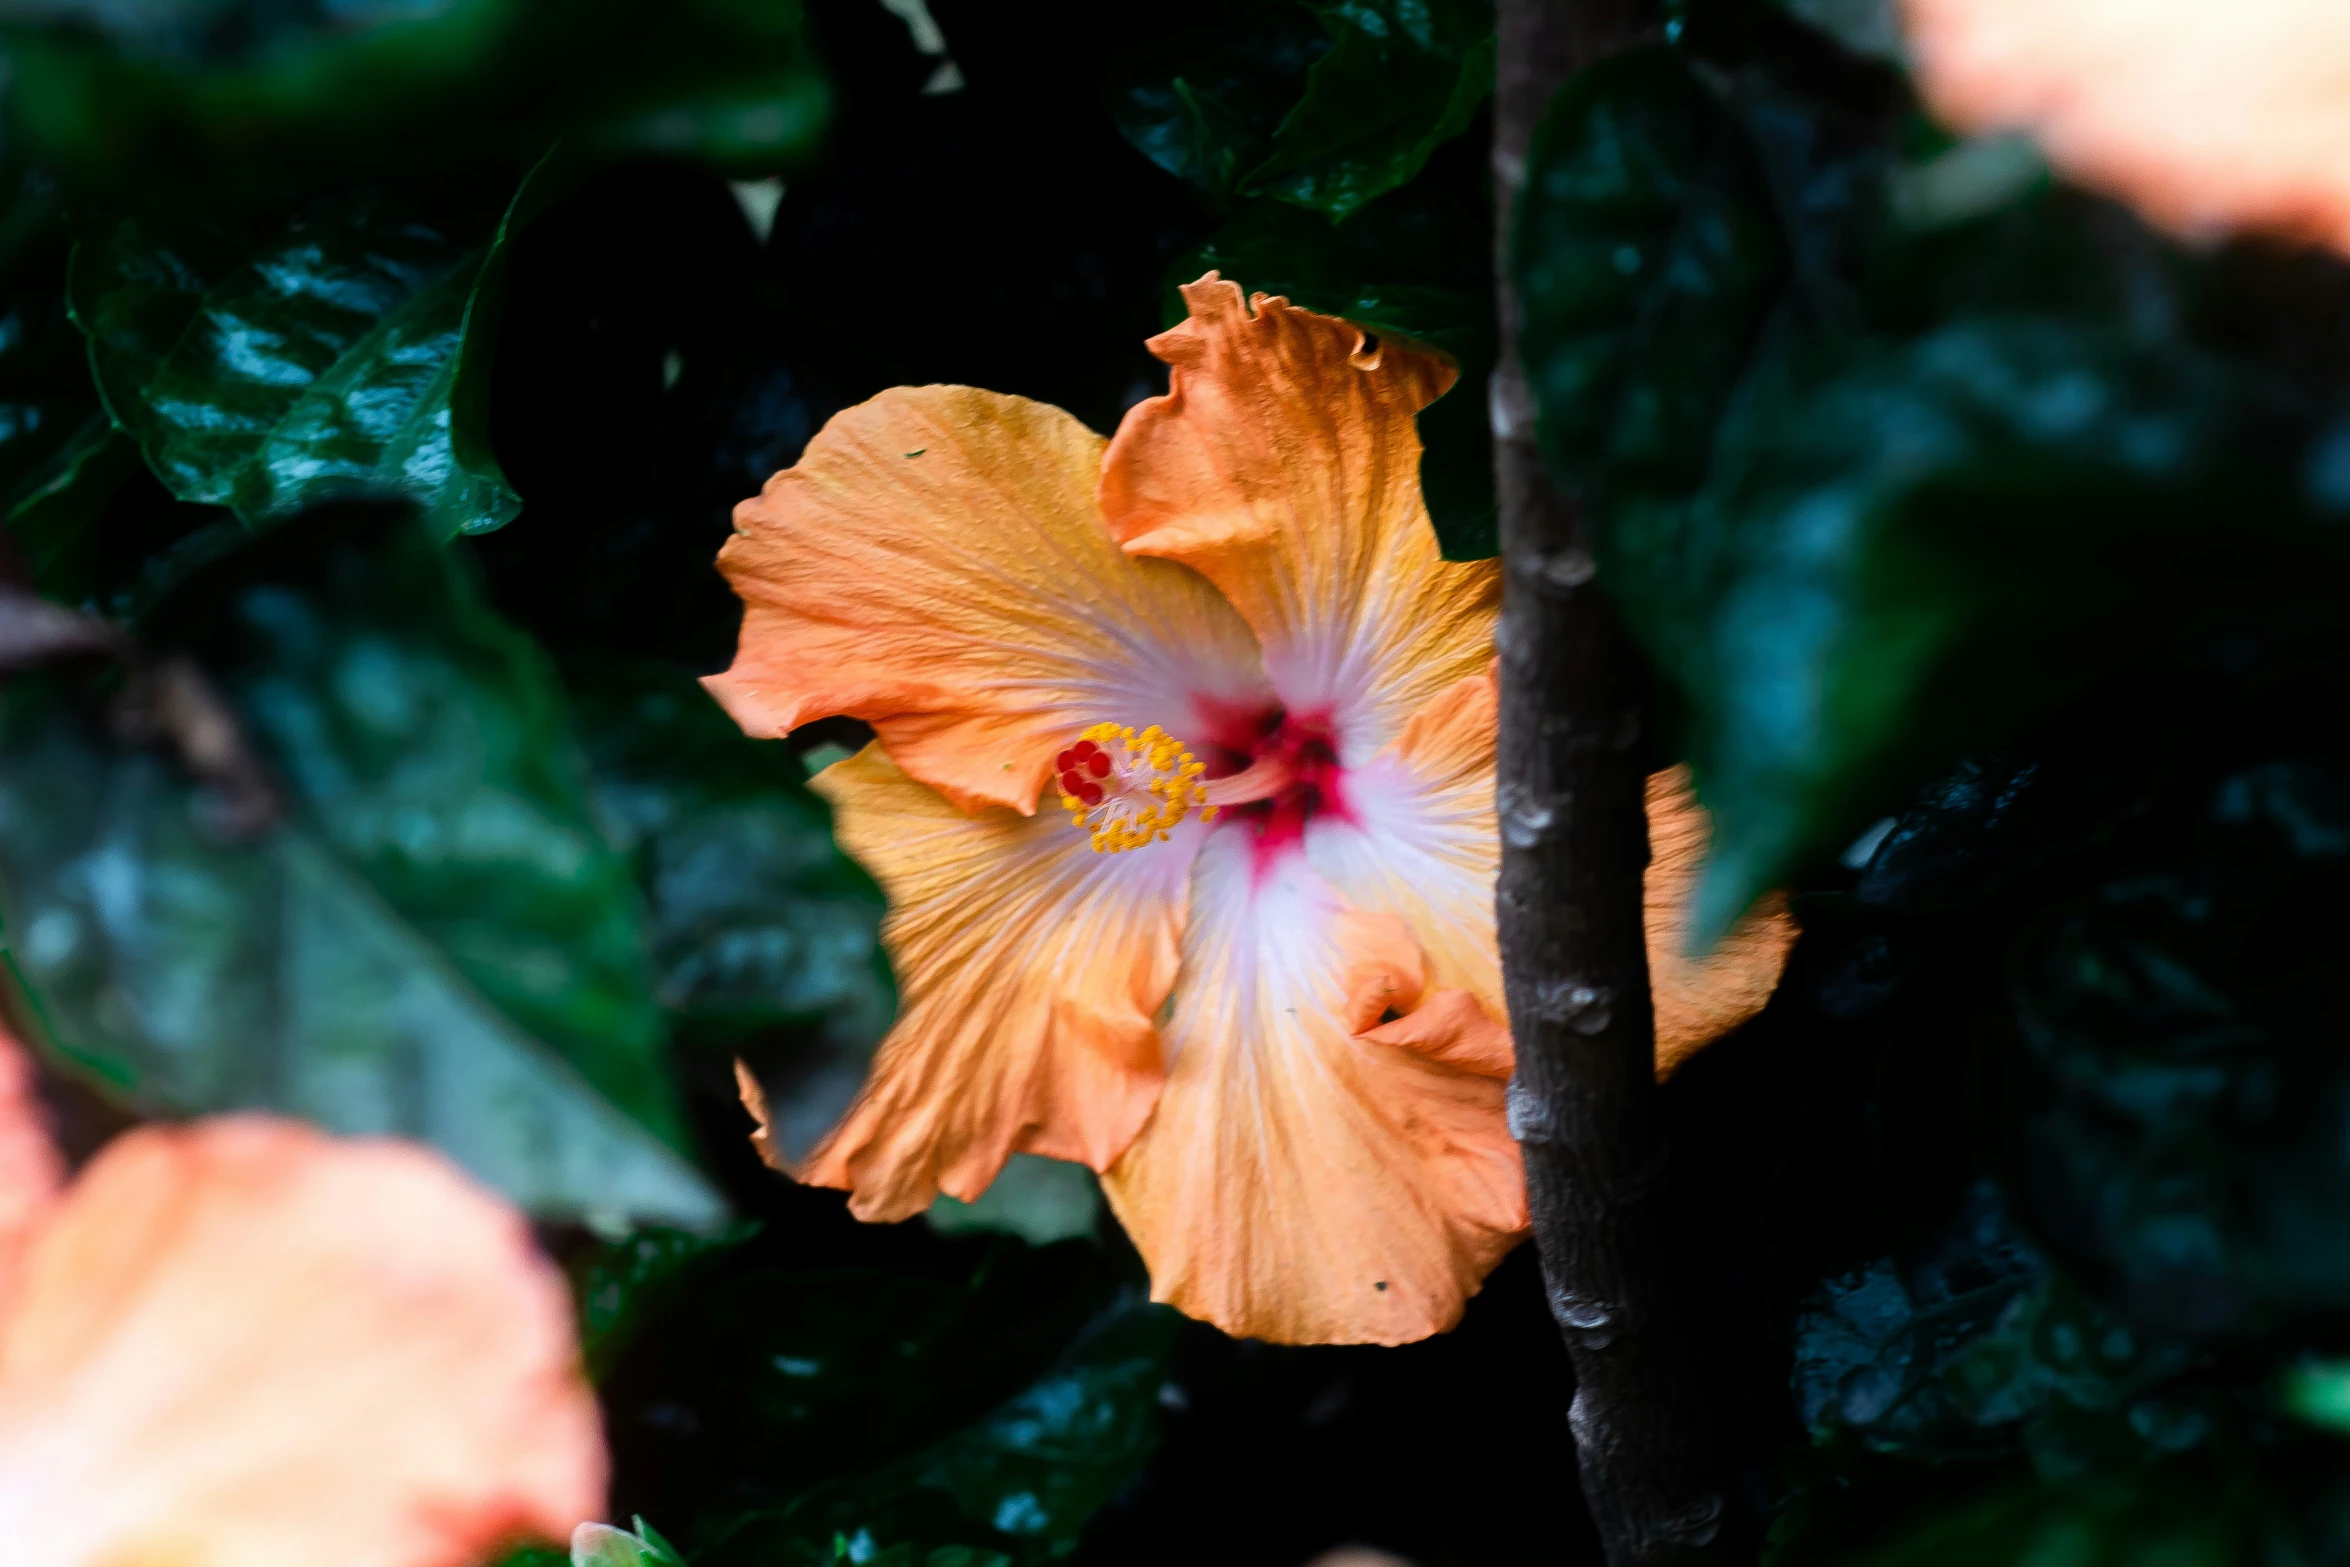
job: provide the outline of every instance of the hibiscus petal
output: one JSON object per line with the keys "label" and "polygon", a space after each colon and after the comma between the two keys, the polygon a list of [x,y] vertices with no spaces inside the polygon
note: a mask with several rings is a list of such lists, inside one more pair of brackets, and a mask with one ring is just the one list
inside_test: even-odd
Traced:
{"label": "hibiscus petal", "polygon": [[[1490,670],[1457,683],[1414,716],[1393,748],[1349,779],[1355,820],[1318,822],[1306,833],[1307,858],[1349,906],[1398,914],[1429,954],[1431,990],[1458,989],[1496,1021],[1506,1016],[1496,949],[1493,900],[1499,853],[1493,798],[1498,693]],[[1710,832],[1710,820],[1694,795],[1686,766],[1651,775],[1646,792],[1652,859],[1644,877],[1646,928],[1660,1077],[1762,1009],[1775,988],[1796,933],[1782,894],[1762,899],[1709,954],[1695,958],[1686,952],[1688,913]],[[1504,1076],[1511,1068],[1507,1034],[1487,1035],[1450,1000],[1447,1029],[1470,1029],[1459,1040],[1420,1046],[1495,1061]],[[1436,1025],[1433,1015],[1368,1036],[1410,1044]]]}
{"label": "hibiscus petal", "polygon": [[1906,0],[1903,6],[1924,94],[1940,116],[1969,131],[2026,130],[2036,134],[2053,164],[2077,179],[2120,195],[2171,228],[2192,233],[2245,225],[2310,238],[2350,251],[2350,11],[2337,0]]}
{"label": "hibiscus petal", "polygon": [[0,1025],[0,1299],[5,1299],[26,1246],[55,1206],[64,1176],[62,1159],[51,1138],[45,1109],[39,1097],[33,1061],[13,1035]]}
{"label": "hibiscus petal", "polygon": [[1234,1334],[1285,1342],[1408,1342],[1451,1326],[1490,1268],[1517,1242],[1527,1222],[1522,1167],[1504,1122],[1501,1079],[1350,1035],[1372,975],[1407,994],[1415,966],[1399,921],[1349,910],[1300,856],[1259,867],[1245,832],[1210,835],[1194,868],[1191,925],[1184,938],[1183,977],[1165,1030],[1172,1068],[1154,1116],[1103,1181],[1114,1208],[1151,1268],[1154,1296]]}
{"label": "hibiscus petal", "polygon": [[1411,1050],[1432,1060],[1490,1077],[1506,1080],[1515,1072],[1514,1044],[1507,1029],[1477,997],[1463,990],[1428,991],[1406,1014],[1382,1025],[1358,1031],[1358,1039]]}
{"label": "hibiscus petal", "polygon": [[1708,953],[1693,957],[1687,947],[1689,912],[1710,834],[1710,818],[1695,797],[1688,767],[1677,766],[1649,777],[1646,798],[1652,858],[1645,877],[1647,942],[1655,1016],[1658,1075],[1663,1078],[1706,1045],[1763,1010],[1776,987],[1798,932],[1782,893],[1773,892],[1760,899]]}
{"label": "hibiscus petal", "polygon": [[1197,818],[1178,827],[1168,841],[1121,853],[1095,853],[1085,833],[1057,813],[1024,818],[1001,808],[967,816],[899,769],[879,743],[819,774],[814,786],[834,804],[839,842],[880,881],[890,901],[882,932],[902,989],[899,1020],[879,1049],[867,1083],[841,1123],[795,1173],[808,1183],[849,1188],[859,1218],[894,1221],[922,1211],[941,1191],[969,1202],[984,1193],[1012,1152],[1028,1152],[1103,1168],[1122,1153],[1150,1113],[1165,1075],[1156,1015],[1174,980],[1186,907],[1188,870],[1202,833]]}
{"label": "hibiscus petal", "polygon": [[293,1122],[251,1116],[136,1130],[117,1139],[82,1173],[30,1250],[0,1332],[0,1532],[17,1558],[51,1567],[318,1567],[466,1567],[521,1536],[559,1539],[602,1508],[605,1464],[595,1401],[580,1372],[568,1293],[516,1214],[427,1150],[387,1141],[338,1141]]}
{"label": "hibiscus petal", "polygon": [[760,496],[742,503],[719,564],[746,606],[736,663],[705,683],[749,734],[768,738],[815,718],[843,713],[872,723],[899,766],[967,809],[999,804],[1029,814],[1056,755],[1083,727],[1102,720],[1183,732],[1196,693],[1243,701],[1261,690],[1261,672],[1250,633],[1208,585],[1186,570],[1124,556],[1106,534],[1094,500],[1103,441],[1064,412],[1043,404],[963,387],[895,388],[838,415],[810,442],[798,466],[773,476]]}
{"label": "hibiscus petal", "polygon": [[1489,666],[1445,689],[1414,714],[1392,747],[1347,778],[1352,820],[1323,817],[1308,827],[1304,846],[1310,863],[1350,907],[1392,912],[1404,920],[1428,955],[1433,986],[1466,990],[1498,1019],[1506,1016],[1496,944],[1494,898],[1499,849],[1494,800],[1494,754],[1498,692]]}
{"label": "hibiscus petal", "polygon": [[1110,445],[1101,472],[1101,511],[1111,531],[1134,554],[1182,561],[1215,582],[1256,632],[1272,682],[1292,711],[1330,710],[1351,766],[1382,750],[1429,697],[1488,662],[1500,581],[1496,562],[1445,563],[1421,497],[1415,413],[1455,380],[1451,366],[1391,342],[1370,349],[1360,328],[1259,295],[1252,313],[1236,286],[1212,274],[1182,290],[1192,315],[1148,344],[1171,368],[1169,393],[1132,408]]}

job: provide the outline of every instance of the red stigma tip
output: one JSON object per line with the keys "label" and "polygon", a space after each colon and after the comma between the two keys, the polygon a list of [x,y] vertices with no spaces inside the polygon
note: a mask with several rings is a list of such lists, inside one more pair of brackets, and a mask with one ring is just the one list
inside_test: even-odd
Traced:
{"label": "red stigma tip", "polygon": [[1057,771],[1066,772],[1073,768],[1076,758],[1072,750],[1064,750],[1055,759],[1055,767]]}
{"label": "red stigma tip", "polygon": [[1096,779],[1107,776],[1111,768],[1110,760],[1106,755],[1097,751],[1085,760],[1086,770]]}
{"label": "red stigma tip", "polygon": [[1092,806],[1099,804],[1104,796],[1104,792],[1099,785],[1089,781],[1081,782],[1076,792],[1085,805]]}

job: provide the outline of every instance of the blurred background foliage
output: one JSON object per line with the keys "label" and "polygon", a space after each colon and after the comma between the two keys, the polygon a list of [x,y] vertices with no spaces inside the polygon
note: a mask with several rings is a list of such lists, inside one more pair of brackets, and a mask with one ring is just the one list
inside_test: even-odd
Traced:
{"label": "blurred background foliage", "polygon": [[[1568,1374],[1528,1255],[1505,1263],[1455,1334],[1397,1351],[1238,1344],[1145,1303],[1141,1269],[1081,1169],[1020,1159],[984,1199],[879,1228],[757,1166],[731,1081],[737,1055],[757,1070],[797,1151],[844,1105],[894,1007],[872,883],[838,853],[806,773],[861,737],[845,723],[748,742],[694,684],[731,656],[737,607],[711,566],[731,513],[835,411],[894,383],[958,380],[1056,402],[1103,432],[1165,380],[1142,341],[1181,312],[1172,289],[1208,269],[1451,355],[1462,380],[1423,416],[1425,489],[1449,554],[1492,552],[1491,8],[1474,0],[1236,0],[1177,8],[846,0],[0,0],[0,904],[7,1020],[44,1052],[54,1110],[80,1152],[130,1118],[255,1105],[431,1140],[532,1211],[571,1272],[618,1462],[615,1502],[690,1564],[1296,1563],[1352,1541],[1435,1567],[1592,1561],[1572,1496]],[[1573,82],[1539,136],[1513,255],[1547,452],[1598,525],[1605,577],[1657,664],[1657,708],[1718,818],[1706,909],[1726,921],[1761,887],[1791,885],[1806,932],[1773,1007],[1669,1084],[1681,1204],[1748,1544],[1782,1565],[2332,1561],[2350,1551],[2350,995],[2350,676],[2338,586],[2350,498],[2350,272],[2331,259],[2250,242],[2184,247],[2048,175],[2027,144],[1951,141],[1918,114],[1886,8],[1862,0],[1676,0],[1656,41]]]}

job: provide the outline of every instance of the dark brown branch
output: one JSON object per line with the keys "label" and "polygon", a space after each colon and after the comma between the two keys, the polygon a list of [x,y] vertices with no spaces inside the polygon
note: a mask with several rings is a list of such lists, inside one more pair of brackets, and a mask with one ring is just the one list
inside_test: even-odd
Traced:
{"label": "dark brown branch", "polygon": [[1570,1413],[1584,1492],[1612,1567],[1720,1559],[1724,1506],[1701,1377],[1662,1205],[1666,1153],[1658,1113],[1641,896],[1647,852],[1640,662],[1594,582],[1590,542],[1575,510],[1550,483],[1536,448],[1533,409],[1515,351],[1515,300],[1506,265],[1506,234],[1533,128],[1554,92],[1575,69],[1638,37],[1646,23],[1639,0],[1501,0],[1494,153],[1503,353],[1492,391],[1506,601],[1502,621],[1498,798],[1503,847],[1497,904],[1505,984],[1519,1064],[1508,1094],[1512,1126],[1524,1153],[1534,1228],[1553,1313],[1566,1339],[1578,1386]]}

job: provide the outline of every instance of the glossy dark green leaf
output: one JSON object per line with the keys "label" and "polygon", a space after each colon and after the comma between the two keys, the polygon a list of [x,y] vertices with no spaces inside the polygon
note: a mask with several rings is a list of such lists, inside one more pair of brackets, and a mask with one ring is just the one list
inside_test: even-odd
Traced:
{"label": "glossy dark green leaf", "polygon": [[865,1555],[871,1544],[870,1531],[862,1531],[855,1537],[835,1536],[833,1560],[847,1567],[863,1567],[868,1561],[875,1567],[1010,1567],[1013,1558],[1002,1553],[961,1545],[942,1546],[928,1549],[914,1543],[902,1543]]}
{"label": "glossy dark green leaf", "polygon": [[279,530],[187,582],[148,623],[153,642],[191,650],[236,706],[312,828],[473,986],[529,1034],[562,1053],[596,1088],[659,1135],[682,1143],[683,1133],[665,1057],[666,1033],[640,900],[628,863],[606,840],[591,800],[558,678],[541,651],[483,606],[466,556],[443,549],[407,517],[345,511]]}
{"label": "glossy dark green leaf", "polygon": [[2282,1409],[2318,1428],[2338,1434],[2350,1434],[2350,1363],[2336,1360],[2305,1360],[2289,1369],[2279,1380],[2277,1402]]}
{"label": "glossy dark green leaf", "polygon": [[637,1229],[624,1237],[594,1246],[569,1264],[579,1315],[582,1354],[590,1377],[600,1382],[646,1322],[675,1302],[702,1270],[759,1232],[755,1221],[743,1221],[716,1235],[660,1226]]}
{"label": "glossy dark green leaf", "polygon": [[885,1508],[899,1488],[944,1491],[969,1522],[1020,1543],[1020,1555],[1059,1555],[1074,1547],[1085,1523],[1140,1467],[1158,1442],[1156,1407],[1180,1319],[1168,1308],[1127,1300],[1097,1319],[1044,1376],[973,1425],[947,1438],[885,1478],[861,1485],[865,1510]]}
{"label": "glossy dark green leaf", "polygon": [[227,197],[317,190],[326,184],[470,163],[520,168],[561,137],[607,154],[692,154],[765,171],[806,154],[825,123],[831,98],[805,39],[800,6],[709,0],[441,0],[364,10],[195,1],[124,6],[63,2],[26,17],[21,7],[0,36],[18,84],[7,105],[13,135],[74,182],[193,215]]}
{"label": "glossy dark green leaf", "polygon": [[893,1001],[876,934],[883,901],[873,882],[833,842],[830,809],[807,788],[799,761],[782,744],[749,740],[692,676],[666,665],[573,659],[563,669],[601,815],[644,888],[663,1005],[689,1017],[742,1026],[826,1020],[870,1038],[888,1023]]}
{"label": "glossy dark green leaf", "polygon": [[1133,1472],[1155,1439],[1158,1394],[1176,1318],[1123,1292],[1098,1251],[1082,1242],[1037,1249],[999,1239],[967,1275],[789,1267],[790,1241],[779,1232],[697,1265],[693,1284],[652,1315],[604,1384],[615,1454],[635,1480],[629,1503],[680,1543],[696,1567],[833,1561],[837,1541],[861,1561],[881,1550],[961,1546],[1029,1561],[1061,1555],[1089,1514]]}
{"label": "glossy dark green leaf", "polygon": [[1305,92],[1309,67],[1332,48],[1330,33],[1305,6],[1282,0],[1271,5],[1245,0],[1204,10],[1113,63],[1108,96],[1112,115],[1127,140],[1160,167],[1190,182],[1215,212],[1229,212],[1240,199],[1243,181],[1262,162],[1274,134]]}
{"label": "glossy dark green leaf", "polygon": [[586,182],[595,170],[591,155],[576,145],[562,143],[541,157],[522,180],[501,216],[470,287],[448,391],[450,452],[458,466],[471,473],[503,475],[490,443],[493,374],[497,347],[506,308],[515,246],[529,226]]}
{"label": "glossy dark green leaf", "polygon": [[1331,0],[1311,6],[1331,34],[1334,46],[1310,67],[1303,96],[1274,133],[1264,161],[1247,175],[1243,189],[1293,203],[1338,220],[1414,178],[1439,144],[1461,133],[1494,84],[1494,46],[1492,6],[1480,0]]}
{"label": "glossy dark green leaf", "polygon": [[1855,348],[1817,371],[1764,381],[1747,416],[1726,430],[1707,489],[1686,505],[1617,503],[1602,560],[1653,649],[1693,696],[1692,749],[1718,829],[1698,912],[1715,927],[1803,858],[1838,846],[1879,810],[1888,785],[1934,750],[2000,738],[2088,688],[2132,642],[2179,642],[2234,617],[2261,616],[2277,626],[2331,613],[2299,588],[2331,569],[2343,542],[2269,476],[2260,408],[2225,367],[2189,353],[2139,350],[2115,335],[2062,320],[2003,319],[1956,325],[1904,346]]}
{"label": "glossy dark green leaf", "polygon": [[1158,1396],[1179,1320],[1167,1309],[1128,1299],[1113,1306],[1084,1330],[1055,1364],[1035,1382],[968,1426],[895,1463],[817,1490],[768,1517],[751,1522],[712,1562],[749,1561],[748,1546],[760,1561],[822,1561],[822,1542],[846,1539],[870,1547],[910,1548],[914,1559],[948,1541],[982,1555],[998,1553],[1020,1563],[1058,1560],[1074,1549],[1085,1522],[1132,1476],[1156,1445]]}
{"label": "glossy dark green leaf", "polygon": [[2345,1499],[2338,1480],[2319,1474],[2268,1476],[2249,1467],[2232,1472],[2188,1465],[2127,1472],[2085,1485],[1995,1484],[1953,1504],[1946,1501],[1873,1544],[1833,1557],[1839,1567],[1978,1567],[1990,1563],[2044,1563],[2064,1567],[2232,1567],[2251,1562],[2326,1560],[2343,1547]]}
{"label": "glossy dark green leaf", "polygon": [[1905,1268],[1888,1259],[1829,1283],[1797,1322],[1794,1381],[1798,1408],[1816,1443],[1848,1438],[1873,1451],[1927,1460],[1992,1457],[2026,1447],[2044,1464],[2080,1468],[2079,1450],[2102,1433],[2109,1442],[2134,1422],[2149,1445],[2159,1435],[2195,1439],[2208,1432],[2208,1422],[2161,1421],[2162,1405],[2143,1398],[2154,1385],[2184,1368],[2188,1356],[2174,1345],[2152,1344],[2049,1267],[2036,1246],[2007,1218],[1999,1192],[1987,1186],[1976,1191],[1965,1214],[1928,1252]]}
{"label": "glossy dark green leaf", "polygon": [[2119,825],[2144,811],[2169,759],[2108,728],[2083,723],[2066,738],[2075,743],[2028,758],[2007,753],[1967,759],[1921,792],[1889,826],[1860,871],[1852,895],[1866,905],[1907,913],[1945,912],[1980,905],[2030,872],[2108,839]]}
{"label": "glossy dark green leaf", "polygon": [[537,1213],[563,1217],[638,1215],[701,1226],[716,1222],[719,1201],[688,1165],[467,985],[435,944],[401,916],[310,826],[290,822],[244,842],[224,835],[220,799],[156,751],[121,749],[46,680],[12,681],[0,723],[0,908],[11,971],[47,1046],[142,1107],[182,1113],[264,1107],[348,1133],[394,1133],[433,1142],[481,1179]]}
{"label": "glossy dark green leaf", "polygon": [[90,339],[92,364],[114,419],[138,440],[157,476],[182,500],[229,507],[250,524],[276,519],[319,502],[361,493],[413,500],[440,535],[487,531],[510,521],[521,505],[477,436],[458,455],[451,402],[467,311],[483,254],[377,196],[316,201],[280,229],[182,225],[161,231],[135,220],[120,221],[78,245],[70,284],[76,319]]}
{"label": "glossy dark green leaf", "polygon": [[102,413],[95,413],[43,467],[33,470],[5,517],[8,530],[24,554],[42,593],[65,602],[81,603],[95,596],[100,576],[96,553],[101,547],[97,525],[99,514],[135,471],[139,461],[137,446]]}
{"label": "glossy dark green leaf", "polygon": [[[1493,354],[1490,271],[1459,239],[1463,230],[1488,219],[1482,205],[1458,192],[1432,184],[1402,194],[1336,226],[1298,209],[1268,202],[1255,203],[1171,268],[1170,279],[1186,283],[1212,267],[1251,291],[1284,295],[1300,306],[1348,317],[1375,331],[1402,334],[1465,360],[1491,361]],[[1180,320],[1181,302],[1170,291],[1167,314]]]}
{"label": "glossy dark green leaf", "polygon": [[[1171,283],[1184,283],[1213,268],[1249,291],[1281,295],[1301,306],[1356,321],[1371,332],[1413,339],[1451,355],[1461,369],[1455,387],[1420,415],[1423,490],[1448,559],[1479,559],[1494,553],[1493,457],[1485,394],[1495,355],[1490,267],[1459,236],[1491,225],[1484,203],[1432,174],[1336,226],[1291,205],[1257,200],[1170,271]],[[1169,289],[1167,319],[1181,319],[1180,298]]]}
{"label": "glossy dark green leaf", "polygon": [[[1809,510],[1794,496],[1779,529],[1803,528],[1802,538],[1778,537],[1700,492],[1770,458],[1771,421],[1802,385],[1791,365],[1817,340],[1851,325],[1850,288],[1835,263],[1850,250],[1854,208],[1883,155],[1864,138],[1801,136],[1802,108],[1700,75],[1676,50],[1658,46],[1627,51],[1579,75],[1552,105],[1536,135],[1512,248],[1523,313],[1521,349],[1549,463],[1601,523],[1601,570],[1641,636],[1689,696],[1702,795],[1716,814],[1716,846],[1701,896],[1700,933],[1714,932],[1796,859],[1857,832],[1868,776],[1842,797],[1822,781],[1852,783],[1841,749],[1887,708],[1844,717],[1824,663],[1859,642],[1840,617],[1864,609],[1852,583],[1821,580],[1824,573],[1860,573],[1869,532],[1850,518],[1874,464],[1916,469],[1929,450],[1914,438],[1895,449],[1870,448],[1890,430],[1856,431],[1836,457],[1816,464],[1822,493],[1848,515]],[[1908,633],[1904,670],[1859,658],[1857,674],[1890,676],[1862,702],[1906,703],[1920,665],[1930,668],[1959,621],[1936,603],[1886,607]],[[1747,434],[1742,455],[1723,459],[1726,426]],[[1798,779],[1794,757],[1745,754],[1770,744],[1815,766]],[[1778,581],[1746,583],[1749,565],[1776,572]],[[1872,389],[1852,394],[1852,413],[1865,418]],[[1746,665],[1759,640],[1767,644],[1768,668]],[[1916,408],[1888,414],[1923,424]]]}
{"label": "glossy dark green leaf", "polygon": [[1777,0],[1785,9],[1856,55],[1898,65],[1904,63],[1905,55],[1899,8],[1892,0]]}
{"label": "glossy dark green leaf", "polygon": [[2306,483],[2338,371],[2243,349],[2254,323],[2197,323],[2186,267],[2123,217],[2018,186],[2007,210],[1913,233],[1886,214],[1894,130],[1746,78],[1724,86],[1661,49],[1620,57],[1578,79],[1554,107],[1534,148],[1515,261],[1528,310],[1524,348],[1551,460],[1598,518],[1600,573],[1690,705],[1686,741],[1717,831],[1697,910],[1700,932],[1718,932],[1761,889],[1849,842],[1928,758],[1999,741],[2092,685],[2132,649],[2216,636],[2225,624],[2303,625],[2333,614],[2307,586],[2338,569],[2328,501]]}
{"label": "glossy dark green leaf", "polygon": [[[831,1482],[879,1472],[945,1439],[1041,1374],[1103,1303],[1100,1269],[1081,1242],[1035,1252],[1003,1240],[990,1265],[965,1281],[862,1269],[798,1269],[774,1266],[772,1247],[743,1247],[732,1269],[703,1279],[641,1334],[605,1386],[615,1411],[614,1446],[648,1483],[647,1515],[695,1555],[734,1519],[754,1509],[781,1510]],[[700,1412],[691,1432],[663,1428],[661,1411],[680,1402]]]}
{"label": "glossy dark green leaf", "polygon": [[2235,1339],[2350,1309],[2350,1173],[2340,1154],[2350,1133],[2350,1076],[2337,1045],[2350,974],[2339,960],[2350,896],[2350,773],[2339,761],[2282,759],[2225,772],[2160,839],[2120,861],[2089,887],[2051,908],[2019,937],[2008,968],[2013,1024],[2024,1054],[2022,1194],[2040,1230],[2133,1319],[2173,1332]]}
{"label": "glossy dark green leaf", "polygon": [[1787,242],[1773,219],[1763,162],[1735,112],[1670,49],[1630,50],[1578,76],[1549,111],[1530,150],[1527,182],[1513,240],[1524,322],[1522,349],[1546,453],[1587,494],[1637,489],[1684,497],[1701,482],[1723,410],[1756,354],[1768,348],[1767,322],[1781,302],[1790,269]]}
{"label": "glossy dark green leaf", "polygon": [[513,1551],[498,1563],[498,1567],[571,1567],[571,1558],[568,1549],[551,1546],[534,1546]]}
{"label": "glossy dark green leaf", "polygon": [[65,452],[74,446],[98,408],[85,357],[67,314],[62,294],[63,258],[54,245],[38,245],[12,269],[14,286],[0,286],[0,509],[18,505],[32,492],[53,484]]}
{"label": "glossy dark green leaf", "polygon": [[603,828],[630,866],[644,902],[660,1001],[692,1049],[746,1059],[763,1078],[775,1134],[790,1157],[809,1150],[848,1105],[894,1012],[894,992],[877,933],[884,900],[872,882],[833,842],[830,809],[807,788],[801,764],[781,743],[748,740],[692,677],[674,666],[577,657],[564,670]]}
{"label": "glossy dark green leaf", "polygon": [[681,1556],[658,1532],[638,1518],[634,1530],[601,1525],[587,1525],[584,1537],[575,1537],[570,1555],[570,1567],[688,1567]]}
{"label": "glossy dark green leaf", "polygon": [[1120,62],[1111,92],[1112,112],[1130,141],[1160,166],[1191,181],[1219,214],[1260,195],[1340,220],[1414,179],[1438,146],[1465,130],[1494,83],[1493,21],[1490,0],[1309,0],[1304,4],[1240,5],[1213,11]]}

